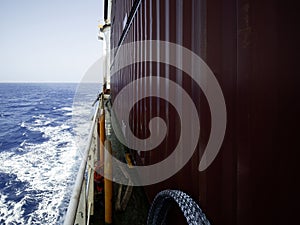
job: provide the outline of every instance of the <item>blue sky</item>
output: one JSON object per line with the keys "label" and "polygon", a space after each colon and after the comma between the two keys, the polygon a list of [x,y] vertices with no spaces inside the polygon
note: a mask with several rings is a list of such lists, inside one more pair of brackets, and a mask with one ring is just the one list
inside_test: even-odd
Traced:
{"label": "blue sky", "polygon": [[0,0],[0,82],[79,82],[89,68],[102,54],[102,43],[97,38],[98,26],[99,21],[103,22],[102,0]]}

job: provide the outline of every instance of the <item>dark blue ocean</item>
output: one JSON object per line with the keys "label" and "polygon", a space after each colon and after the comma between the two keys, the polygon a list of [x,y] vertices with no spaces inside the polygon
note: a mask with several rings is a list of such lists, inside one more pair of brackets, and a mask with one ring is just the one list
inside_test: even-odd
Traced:
{"label": "dark blue ocean", "polygon": [[80,160],[80,150],[83,148],[90,124],[92,112],[91,104],[97,95],[98,85],[91,88],[81,88],[76,84],[7,84],[1,83],[0,88],[0,224],[61,224],[67,208]]}

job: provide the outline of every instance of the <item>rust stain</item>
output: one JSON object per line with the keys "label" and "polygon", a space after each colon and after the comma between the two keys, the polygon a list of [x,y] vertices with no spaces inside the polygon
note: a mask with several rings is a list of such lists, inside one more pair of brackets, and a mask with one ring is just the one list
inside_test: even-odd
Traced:
{"label": "rust stain", "polygon": [[248,48],[251,44],[252,29],[250,21],[250,4],[247,0],[247,2],[242,3],[241,10],[241,21],[239,30],[238,30],[242,45],[243,48]]}

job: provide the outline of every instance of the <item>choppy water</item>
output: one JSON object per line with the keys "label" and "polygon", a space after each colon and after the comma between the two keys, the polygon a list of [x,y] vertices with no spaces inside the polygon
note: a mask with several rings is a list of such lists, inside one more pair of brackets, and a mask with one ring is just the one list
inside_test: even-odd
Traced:
{"label": "choppy water", "polygon": [[97,87],[86,89],[80,88],[75,84],[0,84],[0,224],[61,224],[66,211],[80,160],[79,150],[82,146],[77,144],[83,142],[88,130],[92,109],[91,104],[97,94]]}

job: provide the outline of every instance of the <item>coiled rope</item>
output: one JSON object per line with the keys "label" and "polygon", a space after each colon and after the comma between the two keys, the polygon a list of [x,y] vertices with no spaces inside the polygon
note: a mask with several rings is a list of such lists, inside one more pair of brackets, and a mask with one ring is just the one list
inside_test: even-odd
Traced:
{"label": "coiled rope", "polygon": [[147,225],[152,225],[165,224],[167,216],[172,204],[176,203],[179,207],[184,215],[188,224],[191,225],[210,225],[210,223],[196,202],[189,196],[185,193],[181,191],[177,190],[164,190],[157,194],[151,206],[148,214]]}

